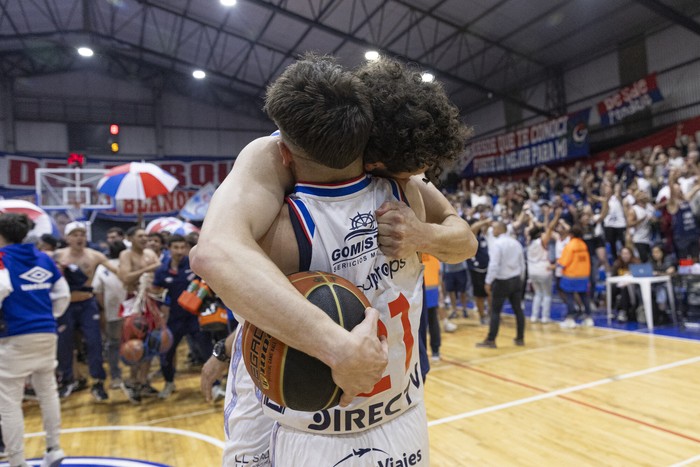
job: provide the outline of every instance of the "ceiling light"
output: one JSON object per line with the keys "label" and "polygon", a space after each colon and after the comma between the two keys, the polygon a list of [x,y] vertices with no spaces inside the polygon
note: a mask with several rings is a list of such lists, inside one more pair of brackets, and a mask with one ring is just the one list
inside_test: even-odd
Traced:
{"label": "ceiling light", "polygon": [[94,55],[94,51],[91,48],[87,47],[79,47],[77,50],[79,54],[80,55],[84,57],[91,57]]}
{"label": "ceiling light", "polygon": [[236,0],[220,0],[220,3],[223,5],[228,7],[237,5],[236,4]]}
{"label": "ceiling light", "polygon": [[194,78],[199,79],[203,79],[206,77],[206,73],[202,70],[194,70],[192,74]]}
{"label": "ceiling light", "polygon": [[432,74],[428,72],[424,72],[421,77],[423,82],[433,82],[435,78],[436,77]]}
{"label": "ceiling light", "polygon": [[367,60],[374,61],[379,59],[379,53],[376,51],[368,51],[365,53],[365,57]]}

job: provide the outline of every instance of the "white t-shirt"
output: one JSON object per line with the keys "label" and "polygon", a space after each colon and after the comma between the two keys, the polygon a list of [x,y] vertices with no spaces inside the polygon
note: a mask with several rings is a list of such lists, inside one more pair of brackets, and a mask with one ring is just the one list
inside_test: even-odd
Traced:
{"label": "white t-shirt", "polygon": [[685,195],[689,192],[695,183],[697,179],[697,176],[693,176],[691,177],[680,177],[678,180],[682,193]]}
{"label": "white t-shirt", "polygon": [[471,205],[472,207],[476,207],[480,205],[485,205],[492,206],[491,199],[488,195],[479,195],[475,193],[471,193]]}
{"label": "white t-shirt", "polygon": [[626,228],[626,222],[623,208],[622,204],[618,198],[613,194],[608,201],[609,208],[608,213],[604,219],[603,223],[604,227],[617,228]]}
{"label": "white t-shirt", "polygon": [[[123,284],[116,274],[113,273],[101,265],[98,265],[93,278],[92,285],[94,292],[104,294],[104,300],[105,319],[108,321],[115,321],[119,319],[118,313],[120,305],[126,298],[127,294]],[[119,266],[119,259],[109,259],[109,263],[118,268]]]}
{"label": "white t-shirt", "polygon": [[530,243],[527,250],[527,259],[528,275],[536,277],[546,277],[551,274],[548,250],[543,246],[541,238],[537,238]]}
{"label": "white t-shirt", "polygon": [[635,204],[632,208],[635,214],[637,221],[642,220],[641,222],[635,226],[632,235],[632,239],[633,243],[640,243],[651,244],[651,236],[652,236],[649,213],[646,208]]}
{"label": "white t-shirt", "polygon": [[660,203],[663,199],[667,199],[666,200],[670,199],[670,186],[668,185],[664,185],[659,191],[656,198],[656,203]]}
{"label": "white t-shirt", "polygon": [[636,180],[638,189],[647,193],[651,196],[651,183],[644,178],[642,177],[637,177]]}

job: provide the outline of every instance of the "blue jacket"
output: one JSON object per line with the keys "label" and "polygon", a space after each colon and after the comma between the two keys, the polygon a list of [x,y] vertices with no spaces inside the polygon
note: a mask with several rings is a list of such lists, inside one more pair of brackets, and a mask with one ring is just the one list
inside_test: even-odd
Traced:
{"label": "blue jacket", "polygon": [[34,333],[56,333],[56,323],[53,313],[53,306],[50,294],[55,283],[63,277],[52,259],[44,253],[39,251],[33,244],[11,244],[0,249],[0,260],[9,273],[13,290],[2,302],[2,313],[6,326],[5,332],[0,335],[2,337]]}
{"label": "blue jacket", "polygon": [[189,257],[186,256],[179,262],[177,270],[170,269],[170,257],[167,258],[167,262],[163,262],[159,269],[155,271],[153,285],[164,288],[168,290],[168,295],[165,303],[170,306],[170,313],[169,322],[172,320],[196,320],[196,316],[183,309],[177,301],[181,293],[187,289],[190,283],[196,276],[190,266]]}

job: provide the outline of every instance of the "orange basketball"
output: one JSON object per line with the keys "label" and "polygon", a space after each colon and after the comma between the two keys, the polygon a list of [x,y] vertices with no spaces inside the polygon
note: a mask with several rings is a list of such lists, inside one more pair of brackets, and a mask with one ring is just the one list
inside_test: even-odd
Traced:
{"label": "orange basketball", "polygon": [[[247,321],[242,330],[242,345],[244,362],[248,371],[258,388],[270,399],[276,403],[295,410],[306,411],[317,411],[338,405],[341,395],[341,390],[333,381],[330,368],[319,360],[288,346],[284,343]],[[302,272],[288,276],[293,285],[310,301],[327,313],[334,321],[346,329],[351,330],[364,319],[366,307],[370,306],[369,302],[362,292],[352,283],[341,277],[330,273],[318,272]]]}
{"label": "orange basketball", "polygon": [[120,349],[120,354],[122,359],[125,363],[129,365],[133,365],[141,361],[144,355],[144,348],[143,341],[136,339],[130,339],[121,344]]}
{"label": "orange basketball", "polygon": [[131,339],[144,339],[149,329],[148,321],[141,313],[130,315],[124,319],[123,330],[123,339],[127,341]]}

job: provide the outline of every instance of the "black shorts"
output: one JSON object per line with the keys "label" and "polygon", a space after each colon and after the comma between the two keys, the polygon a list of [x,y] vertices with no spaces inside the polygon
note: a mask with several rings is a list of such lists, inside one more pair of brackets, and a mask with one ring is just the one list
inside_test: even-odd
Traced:
{"label": "black shorts", "polygon": [[487,294],[485,290],[485,283],[486,273],[473,270],[469,270],[470,275],[472,280],[473,292],[474,297],[487,297]]}
{"label": "black shorts", "polygon": [[445,289],[445,291],[450,292],[465,293],[467,286],[467,270],[461,270],[463,271],[449,272],[444,273],[443,278],[443,282]]}
{"label": "black shorts", "polygon": [[589,252],[589,253],[594,254],[597,248],[604,248],[605,246],[605,242],[604,238],[597,236],[590,239],[585,240],[585,242],[588,248]]}

